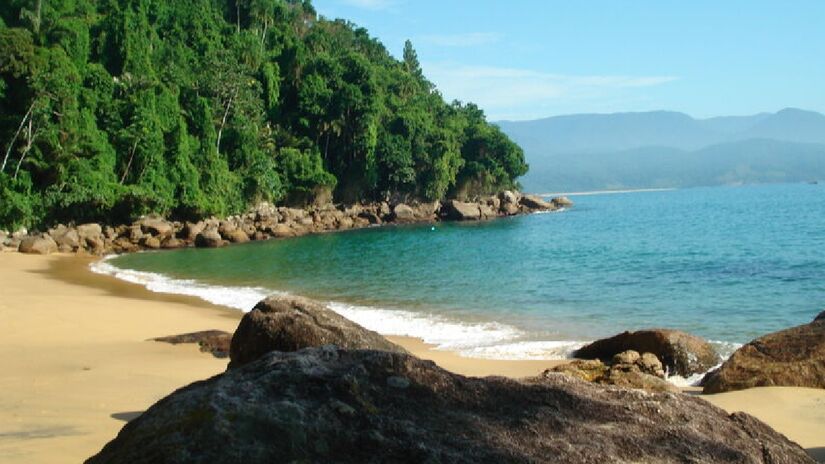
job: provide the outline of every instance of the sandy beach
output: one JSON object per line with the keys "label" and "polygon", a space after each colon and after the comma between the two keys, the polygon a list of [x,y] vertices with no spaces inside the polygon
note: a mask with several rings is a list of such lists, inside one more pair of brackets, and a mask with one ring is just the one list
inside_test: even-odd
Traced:
{"label": "sandy beach", "polygon": [[[227,361],[199,352],[195,345],[170,345],[146,340],[154,337],[208,329],[234,331],[242,314],[194,298],[152,293],[141,287],[89,272],[89,259],[61,256],[31,256],[5,252],[0,255],[0,325],[4,330],[0,342],[0,357],[3,361],[0,390],[0,463],[42,463],[81,462],[111,440],[128,420],[177,388],[224,371]],[[762,388],[702,397],[729,411],[744,411],[755,415],[809,450],[817,459],[825,460],[825,390],[790,388]],[[497,375],[520,377],[535,375],[560,361],[504,361],[467,359],[450,352],[438,351],[416,339],[405,337],[389,337],[418,356],[432,360],[447,369],[467,375]]]}

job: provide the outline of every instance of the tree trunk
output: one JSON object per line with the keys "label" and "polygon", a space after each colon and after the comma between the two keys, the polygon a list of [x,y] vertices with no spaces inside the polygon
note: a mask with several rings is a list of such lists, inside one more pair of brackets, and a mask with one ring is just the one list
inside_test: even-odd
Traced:
{"label": "tree trunk", "polygon": [[216,149],[217,153],[220,154],[220,144],[223,130],[225,126],[231,107],[234,98],[234,94],[229,100],[226,107],[217,136]]}
{"label": "tree trunk", "polygon": [[5,167],[10,156],[12,150],[17,138],[24,127],[27,119],[29,119],[33,110],[35,103],[33,102],[24,116],[17,130],[8,147],[1,166],[0,167],[0,173],[4,172]]}
{"label": "tree trunk", "polygon": [[120,184],[124,183],[129,171],[133,161],[136,150],[137,145],[139,141],[139,137],[138,139],[136,139],[134,143],[130,153],[130,157],[125,168],[124,172],[120,180]]}
{"label": "tree trunk", "polygon": [[30,116],[27,131],[27,143],[25,148],[17,164],[13,178],[15,180],[16,180],[21,166],[23,161],[28,153],[31,149],[33,144],[33,120]]}

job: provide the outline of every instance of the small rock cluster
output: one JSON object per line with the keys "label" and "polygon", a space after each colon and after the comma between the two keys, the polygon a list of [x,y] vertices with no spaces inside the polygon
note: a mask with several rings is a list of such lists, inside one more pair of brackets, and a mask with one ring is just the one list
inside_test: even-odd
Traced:
{"label": "small rock cluster", "polygon": [[627,350],[614,356],[611,362],[607,364],[597,359],[593,360],[578,360],[546,370],[541,376],[546,378],[559,373],[597,384],[610,385],[660,392],[679,392],[678,388],[665,380],[665,372],[661,362],[653,353],[645,353],[641,354],[633,350]]}
{"label": "small rock cluster", "polygon": [[669,374],[686,377],[696,374],[705,372],[717,365],[721,360],[720,356],[709,342],[697,336],[673,329],[647,329],[633,332],[624,332],[608,338],[598,340],[579,349],[573,353],[574,357],[584,359],[598,359],[604,362],[609,362],[618,354],[629,350],[633,350],[640,353],[652,353],[660,360]]}
{"label": "small rock cluster", "polygon": [[235,243],[298,236],[312,233],[368,227],[390,223],[398,224],[428,222],[444,220],[470,221],[542,211],[550,211],[573,205],[569,199],[561,197],[546,201],[539,197],[510,191],[504,191],[497,195],[482,198],[472,202],[449,200],[445,202],[373,203],[348,206],[328,204],[300,209],[261,203],[244,214],[220,219],[213,217],[196,222],[170,221],[155,215],[146,216],[129,225],[107,226],[93,223],[70,226],[61,224],[42,233],[21,229],[13,233],[0,231],[0,249],[17,250],[24,253],[49,254],[53,252],[103,254],[132,252],[140,250],[172,249],[192,246],[213,248]]}

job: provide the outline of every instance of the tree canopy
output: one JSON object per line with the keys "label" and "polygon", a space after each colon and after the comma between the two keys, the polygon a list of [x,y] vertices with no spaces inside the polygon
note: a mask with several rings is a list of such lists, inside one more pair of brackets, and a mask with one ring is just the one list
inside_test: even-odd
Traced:
{"label": "tree canopy", "polygon": [[475,104],[447,103],[424,76],[412,44],[408,42],[399,61],[364,29],[342,20],[319,18],[308,0],[194,0],[176,3],[163,0],[6,0],[0,18],[0,226],[36,226],[64,220],[125,221],[149,211],[180,218],[233,214],[260,200],[300,204],[327,190],[340,202],[394,198],[435,200],[458,194],[478,194],[512,186],[527,169],[521,149],[487,121]]}

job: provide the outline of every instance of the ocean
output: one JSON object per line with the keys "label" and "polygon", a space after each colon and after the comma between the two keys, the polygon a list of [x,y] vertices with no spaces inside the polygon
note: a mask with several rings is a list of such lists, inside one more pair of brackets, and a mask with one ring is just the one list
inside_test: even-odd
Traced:
{"label": "ocean", "polygon": [[724,355],[756,336],[810,321],[825,305],[825,185],[786,184],[572,195],[575,206],[564,211],[501,219],[488,222],[382,227],[217,248],[137,253],[111,258],[94,264],[94,270],[144,285],[153,291],[186,294],[246,311],[267,294],[280,293],[298,294],[329,302],[335,311],[379,333],[412,336],[466,356],[499,359],[562,359],[585,342],[627,330],[656,327],[680,329],[710,339]]}

